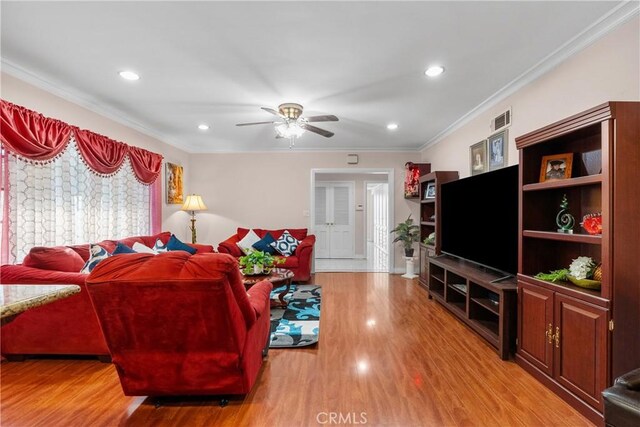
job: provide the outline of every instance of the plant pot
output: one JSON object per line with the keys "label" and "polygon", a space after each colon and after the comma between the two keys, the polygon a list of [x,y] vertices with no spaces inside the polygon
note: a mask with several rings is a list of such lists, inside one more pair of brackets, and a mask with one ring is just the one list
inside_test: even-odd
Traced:
{"label": "plant pot", "polygon": [[262,265],[254,265],[253,268],[253,274],[262,274],[264,269]]}
{"label": "plant pot", "polygon": [[414,248],[408,249],[405,248],[404,252],[406,257],[413,257],[414,253]]}

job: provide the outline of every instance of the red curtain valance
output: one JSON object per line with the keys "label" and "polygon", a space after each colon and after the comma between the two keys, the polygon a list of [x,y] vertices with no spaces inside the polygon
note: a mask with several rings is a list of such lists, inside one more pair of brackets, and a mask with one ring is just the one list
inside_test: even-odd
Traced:
{"label": "red curtain valance", "polygon": [[82,130],[57,120],[45,117],[38,113],[0,99],[0,140],[7,150],[23,158],[34,161],[49,161],[64,151],[67,146],[72,130],[81,156],[89,168],[100,175],[111,175],[118,171],[128,154],[134,173],[140,182],[151,185],[157,178],[161,170],[162,156],[140,148],[133,147],[87,130]]}
{"label": "red curtain valance", "polygon": [[63,122],[45,117],[38,113],[2,100],[0,107],[0,140],[7,150],[25,158],[36,161],[45,161],[53,159],[64,150],[68,143],[71,132],[71,127]]}
{"label": "red curtain valance", "polygon": [[126,144],[110,139],[106,137],[86,130],[74,129],[74,134],[78,149],[86,164],[93,170],[103,175],[111,175],[118,171],[124,161],[128,148]]}
{"label": "red curtain valance", "polygon": [[139,181],[146,184],[151,184],[156,180],[161,170],[162,160],[162,156],[140,148],[129,146],[129,157],[132,168]]}

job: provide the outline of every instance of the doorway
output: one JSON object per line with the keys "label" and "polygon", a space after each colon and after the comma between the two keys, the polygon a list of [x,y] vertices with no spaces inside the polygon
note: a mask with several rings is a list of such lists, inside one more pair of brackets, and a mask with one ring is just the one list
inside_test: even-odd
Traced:
{"label": "doorway", "polygon": [[311,188],[310,231],[317,236],[314,254],[314,271],[353,271],[386,272],[392,271],[393,255],[390,246],[389,232],[393,219],[392,203],[393,197],[393,169],[313,169],[311,175]]}

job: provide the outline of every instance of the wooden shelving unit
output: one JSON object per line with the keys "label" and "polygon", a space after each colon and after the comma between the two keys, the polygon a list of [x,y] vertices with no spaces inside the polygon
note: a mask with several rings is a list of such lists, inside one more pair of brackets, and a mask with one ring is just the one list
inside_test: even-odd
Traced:
{"label": "wooden shelving unit", "polygon": [[[421,196],[420,207],[420,238],[419,249],[420,267],[419,282],[423,287],[428,288],[429,280],[429,268],[428,257],[440,254],[440,231],[438,219],[440,215],[440,188],[443,183],[449,182],[458,179],[458,172],[454,171],[435,171],[425,175],[420,178],[420,192]],[[430,245],[422,243],[432,232],[436,232],[436,239],[434,243]],[[435,185],[435,197],[429,198],[425,197],[429,184]]]}
{"label": "wooden shelving unit", "polygon": [[429,291],[430,295],[481,336],[493,347],[502,359],[507,360],[510,353],[515,349],[516,329],[516,321],[515,312],[517,284],[515,278],[494,282],[501,277],[493,272],[466,261],[444,255],[429,259]]}
{"label": "wooden shelving unit", "polygon": [[[640,102],[609,102],[517,138],[516,145],[520,152],[520,219],[518,297],[518,344],[515,361],[595,423],[602,424],[603,403],[601,393],[618,376],[640,365],[640,265],[638,258],[640,192],[635,188],[640,164]],[[553,283],[535,279],[536,273],[565,268],[578,256],[589,256],[602,266],[603,279],[600,291],[585,289],[568,282]],[[573,153],[573,170],[570,179],[538,183],[543,155]],[[555,218],[561,201],[565,194],[569,203],[569,212],[577,219],[573,234],[558,233]],[[585,214],[602,212],[603,226],[602,235],[587,235],[579,225]]]}

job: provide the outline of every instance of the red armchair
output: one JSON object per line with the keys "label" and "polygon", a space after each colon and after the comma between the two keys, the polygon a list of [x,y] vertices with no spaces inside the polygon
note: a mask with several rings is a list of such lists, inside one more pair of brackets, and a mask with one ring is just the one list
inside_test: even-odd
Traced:
{"label": "red armchair", "polygon": [[269,281],[261,281],[246,292],[236,260],[232,256],[221,254],[199,254],[191,256],[183,252],[168,252],[157,255],[141,254],[110,258],[100,263],[87,278],[87,287],[119,377],[125,395],[133,396],[246,394],[250,391],[257,377],[268,342],[270,325],[269,297],[272,286]]}
{"label": "red armchair", "polygon": [[[301,242],[292,256],[286,257],[280,257],[285,259],[285,263],[278,266],[291,270],[294,274],[293,281],[305,282],[309,280],[311,276],[311,267],[313,251],[316,238],[314,235],[308,235],[306,227],[303,229],[287,229],[291,235]],[[238,258],[244,254],[236,244],[245,237],[249,230],[245,228],[238,228],[237,233],[227,239],[219,244],[218,249],[218,253],[226,253]],[[269,232],[276,240],[284,233],[285,229],[274,230],[252,229],[261,239]]]}
{"label": "red armchair", "polygon": [[[88,274],[78,273],[89,256],[89,244],[65,247],[43,248],[33,248],[21,265],[3,265],[0,270],[2,284],[75,284],[81,286],[81,293],[22,313],[12,322],[2,327],[1,354],[10,360],[21,360],[26,355],[95,355],[106,361],[109,357],[109,353],[88,295],[85,286]],[[172,233],[165,232],[152,236],[130,237],[119,241],[131,246],[137,241],[151,247],[159,239],[166,243]],[[117,240],[106,240],[97,244],[111,252],[115,249]],[[212,252],[214,247],[205,245],[195,245],[198,252]]]}

